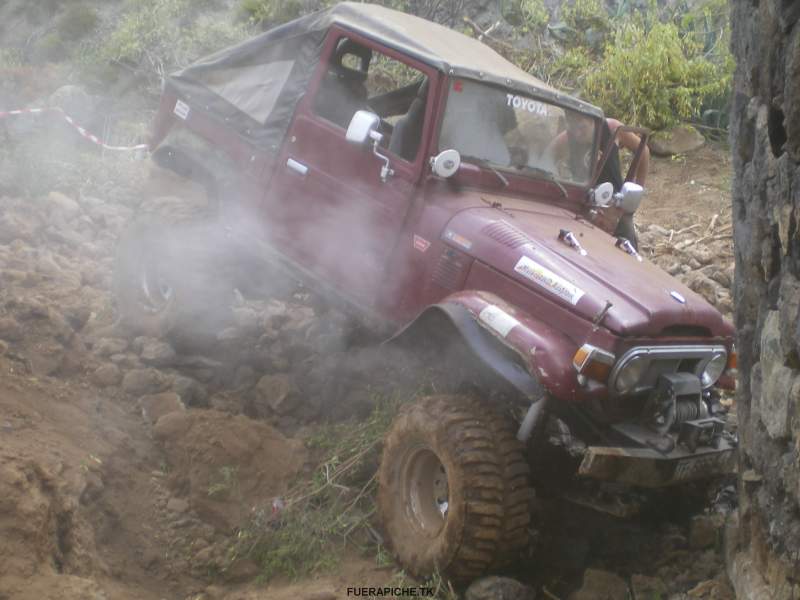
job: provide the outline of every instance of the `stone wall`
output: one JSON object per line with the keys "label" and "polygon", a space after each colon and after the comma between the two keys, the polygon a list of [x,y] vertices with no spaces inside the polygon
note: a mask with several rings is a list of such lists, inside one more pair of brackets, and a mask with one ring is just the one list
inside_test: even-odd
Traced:
{"label": "stone wall", "polygon": [[729,571],[740,598],[800,598],[800,329],[798,321],[800,300],[800,56],[800,3],[795,0],[731,0],[733,30],[732,47],[737,61],[731,132],[734,170],[733,205],[736,264],[734,291],[740,374],[738,397],[741,447],[739,528],[730,543]]}

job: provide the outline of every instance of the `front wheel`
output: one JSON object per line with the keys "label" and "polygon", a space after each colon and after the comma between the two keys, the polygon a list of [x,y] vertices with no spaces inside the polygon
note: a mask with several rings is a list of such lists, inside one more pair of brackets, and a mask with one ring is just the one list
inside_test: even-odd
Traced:
{"label": "front wheel", "polygon": [[531,490],[522,446],[514,438],[512,428],[490,408],[466,395],[429,396],[403,409],[396,419],[386,439],[379,474],[378,506],[389,541],[400,563],[415,576],[427,576],[438,570],[450,579],[464,581],[477,577],[511,559],[527,545]]}

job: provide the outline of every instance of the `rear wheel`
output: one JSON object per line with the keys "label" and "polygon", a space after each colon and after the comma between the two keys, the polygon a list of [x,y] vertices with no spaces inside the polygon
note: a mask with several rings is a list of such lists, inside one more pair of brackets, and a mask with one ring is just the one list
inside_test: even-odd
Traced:
{"label": "rear wheel", "polygon": [[378,505],[389,541],[400,563],[414,575],[427,576],[437,570],[455,581],[472,579],[510,560],[527,545],[530,490],[521,445],[513,438],[513,429],[488,407],[468,396],[460,395],[428,396],[402,409],[386,439],[379,475]]}
{"label": "rear wheel", "polygon": [[116,252],[113,281],[115,295],[123,324],[136,333],[156,337],[169,337],[176,345],[188,349],[208,348],[215,343],[217,333],[230,323],[231,317],[230,307],[233,288],[220,261],[220,250],[210,225],[196,224],[185,224],[168,227],[148,219],[135,222],[121,236]]}

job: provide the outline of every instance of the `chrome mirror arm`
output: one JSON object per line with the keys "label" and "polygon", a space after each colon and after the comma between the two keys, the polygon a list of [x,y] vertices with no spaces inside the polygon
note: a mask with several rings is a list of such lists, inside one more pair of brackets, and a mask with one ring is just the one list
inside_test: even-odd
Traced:
{"label": "chrome mirror arm", "polygon": [[390,166],[390,159],[379,151],[379,144],[383,137],[383,135],[373,130],[369,132],[369,137],[373,140],[372,153],[383,162],[380,173],[381,182],[385,183],[390,176],[394,175],[394,171]]}

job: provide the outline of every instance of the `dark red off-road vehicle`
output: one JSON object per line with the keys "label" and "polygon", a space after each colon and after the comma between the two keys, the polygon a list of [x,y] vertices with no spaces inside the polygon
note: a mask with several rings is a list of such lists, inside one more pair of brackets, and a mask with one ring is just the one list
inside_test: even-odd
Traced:
{"label": "dark red off-road vehicle", "polygon": [[[417,575],[439,569],[456,578],[475,576],[512,557],[528,544],[530,466],[547,454],[546,447],[560,446],[582,477],[652,488],[728,472],[735,451],[720,419],[719,387],[731,387],[735,358],[732,327],[700,297],[637,254],[635,240],[614,236],[620,217],[635,212],[643,190],[631,181],[618,188],[599,179],[613,143],[601,148],[602,111],[559,92],[521,70],[478,41],[422,19],[372,5],[345,3],[287,24],[196,63],[167,79],[152,144],[154,162],[205,186],[218,203],[213,230],[227,232],[226,251],[238,246],[244,262],[256,257],[288,271],[324,297],[343,306],[373,330],[431,360],[454,360],[472,392],[428,397],[403,409],[386,439],[379,476],[379,504],[388,540],[403,565]],[[171,237],[167,227],[156,234],[139,226],[122,241],[115,282],[124,319],[135,326],[178,330],[206,325],[222,297],[220,276],[184,284],[162,248]],[[211,261],[220,237],[210,234],[199,239]],[[251,280],[268,272],[249,269]]]}

